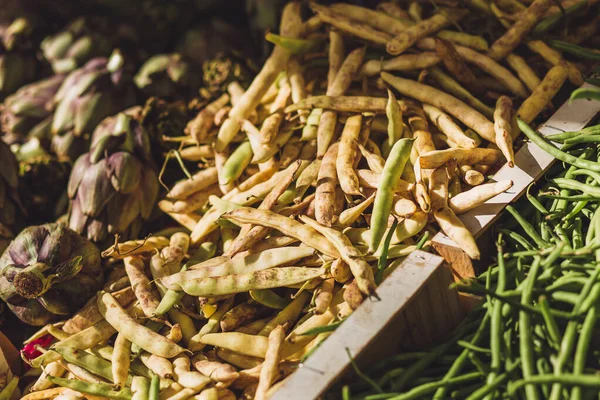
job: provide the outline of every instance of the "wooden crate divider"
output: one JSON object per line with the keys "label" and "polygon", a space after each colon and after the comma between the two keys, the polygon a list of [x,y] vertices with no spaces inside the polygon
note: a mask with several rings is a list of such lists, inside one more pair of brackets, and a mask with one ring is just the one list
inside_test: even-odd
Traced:
{"label": "wooden crate divider", "polygon": [[422,348],[443,338],[463,319],[463,312],[459,302],[457,291],[449,288],[453,278],[440,256],[421,251],[413,251],[381,284],[377,290],[379,300],[374,298],[368,299],[356,310],[333,333],[293,374],[284,381],[270,399],[275,400],[296,400],[316,399],[350,368],[350,355],[357,358],[358,365],[368,365],[401,350]]}

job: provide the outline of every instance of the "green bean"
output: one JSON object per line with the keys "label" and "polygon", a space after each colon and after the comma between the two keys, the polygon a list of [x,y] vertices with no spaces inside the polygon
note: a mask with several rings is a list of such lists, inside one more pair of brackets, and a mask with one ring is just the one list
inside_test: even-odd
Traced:
{"label": "green bean", "polygon": [[569,213],[562,218],[563,221],[568,221],[576,217],[581,211],[587,205],[589,201],[587,200],[581,200],[583,201],[578,201],[578,202]]}
{"label": "green bean", "polygon": [[476,383],[471,385],[470,385],[456,389],[453,390],[450,394],[450,398],[455,399],[464,399],[466,398],[477,390],[481,388],[481,384],[480,383]]}
{"label": "green bean", "polygon": [[550,199],[554,199],[572,201],[600,201],[600,198],[595,197],[587,195],[574,195],[570,196],[566,195],[566,196],[550,194],[548,193],[542,193],[538,195],[541,198]]}
{"label": "green bean", "polygon": [[381,255],[379,257],[377,265],[377,272],[375,277],[375,281],[378,286],[382,282],[384,275],[384,271],[387,266],[388,251],[390,246],[391,240],[395,232],[398,225],[398,219],[394,218],[393,223],[384,240],[383,246],[381,251]]}
{"label": "green bean", "polygon": [[[530,313],[541,315],[541,312],[538,308],[528,304],[522,304],[518,301],[514,300],[507,296],[507,293],[501,295],[492,290],[486,289],[480,285],[472,282],[468,285],[458,283],[452,284],[461,291],[474,294],[483,295],[490,295],[491,297],[496,298],[507,304],[520,310],[526,311]],[[578,316],[572,314],[561,310],[550,309],[551,314],[556,318],[571,320],[577,320]]]}
{"label": "green bean", "polygon": [[385,163],[381,177],[380,186],[376,193],[371,220],[371,232],[369,244],[369,250],[373,253],[378,249],[387,227],[387,223],[393,204],[394,188],[403,172],[410,155],[414,139],[399,139],[393,146]]}
{"label": "green bean", "polygon": [[[92,383],[71,379],[59,378],[48,376],[48,380],[54,384],[71,389],[75,391],[101,397],[119,400],[129,400],[132,396],[131,390],[128,388],[123,388],[118,391],[114,391],[112,384],[102,383]],[[158,383],[158,378],[156,375],[156,380]]]}
{"label": "green bean", "polygon": [[[555,233],[558,240],[554,240],[554,242],[558,242],[557,245],[558,247],[558,244],[563,243],[565,249],[572,249],[571,241],[569,235],[563,227],[559,225],[560,226],[554,226]],[[562,248],[561,251],[562,253]]]}
{"label": "green bean", "polygon": [[151,380],[149,392],[149,396],[148,400],[159,400],[159,395],[160,389],[159,382],[159,378],[156,374],[155,376],[153,376]]}
{"label": "green bean", "polygon": [[582,169],[578,169],[569,174],[571,176],[569,177],[582,176],[586,176],[590,178],[598,184],[600,184],[600,173],[593,171]]}
{"label": "green bean", "polygon": [[489,369],[482,361],[479,356],[478,357],[476,352],[470,351],[468,357],[471,362],[475,367],[478,372],[484,376],[489,374],[490,370]]}
{"label": "green bean", "polygon": [[353,368],[354,372],[361,380],[370,385],[373,389],[379,393],[383,393],[383,391],[376,382],[362,372],[359,368],[355,360],[352,356],[349,348],[346,347],[346,352],[348,357],[350,361],[351,367]]}
{"label": "green bean", "polygon": [[596,282],[593,286],[589,293],[589,295],[585,298],[581,304],[581,306],[579,312],[580,314],[587,313],[591,307],[595,305],[596,301],[600,298],[600,282]]}
{"label": "green bean", "polygon": [[[524,379],[535,375],[535,364],[532,339],[531,334],[531,315],[520,309],[519,316],[519,346],[521,357],[521,367]],[[528,275],[526,279],[521,299],[521,303],[529,306],[532,302],[532,292],[535,284],[535,280],[538,274],[539,269],[542,264],[540,257],[536,257],[531,267]],[[539,398],[537,388],[531,384],[525,387],[527,399],[535,399]]]}
{"label": "green bean", "polygon": [[315,51],[320,47],[324,40],[318,39],[302,39],[298,38],[286,37],[278,35],[268,32],[265,36],[266,40],[276,45],[284,48],[294,55]]}
{"label": "green bean", "polygon": [[550,339],[551,343],[558,346],[560,342],[560,332],[556,321],[550,312],[550,309],[547,298],[546,296],[540,296],[538,301],[538,305],[542,313],[542,316],[544,320],[546,329],[547,329]]}
{"label": "green bean", "polygon": [[402,390],[415,375],[426,368],[437,359],[448,351],[455,345],[456,340],[463,336],[465,332],[470,330],[474,326],[480,322],[478,321],[470,322],[464,321],[455,331],[451,339],[437,346],[424,357],[420,359],[410,366],[393,385],[393,390]]}
{"label": "green bean", "polygon": [[[578,158],[583,159],[589,159],[593,154],[593,149],[588,148],[578,155]],[[564,174],[564,178],[573,178],[572,174],[578,169],[577,166],[571,165]],[[557,201],[557,210],[563,211],[567,207],[568,203],[567,200],[561,199]],[[560,192],[561,195],[569,195],[571,192],[567,189],[562,189]]]}
{"label": "green bean", "polygon": [[348,385],[344,385],[342,388],[342,400],[349,400],[351,399],[351,395],[350,388]]}
{"label": "green bean", "polygon": [[600,55],[597,51],[585,48],[581,46],[558,40],[550,39],[552,40],[548,40],[549,45],[554,48],[583,59],[591,60],[596,61],[600,61]]}
{"label": "green bean", "polygon": [[562,142],[579,136],[592,135],[600,134],[600,125],[590,126],[579,131],[569,132],[563,132],[556,134],[548,135],[544,137],[550,141],[557,141]]}
{"label": "green bean", "polygon": [[[559,352],[555,363],[554,364],[554,375],[559,376],[563,373],[563,369],[571,355],[575,343],[578,321],[570,321],[568,324],[562,339]],[[590,293],[596,280],[600,274],[600,263],[598,265],[582,289],[578,297],[577,303],[573,306],[572,314],[577,315],[583,302]],[[560,381],[553,384],[550,399],[553,400],[558,400],[560,397],[562,389],[562,385]]]}
{"label": "green bean", "polygon": [[[547,221],[541,221],[539,225],[540,235],[541,239],[546,242],[550,243],[552,236],[552,232]],[[556,214],[552,214],[548,216],[550,217],[553,216],[557,216],[558,214],[554,213]]]}
{"label": "green bean", "polygon": [[12,378],[0,392],[0,400],[10,400],[13,396],[14,393],[17,388],[19,382],[19,378],[17,376],[13,376]]}
{"label": "green bean", "polygon": [[586,234],[585,242],[586,246],[592,246],[595,241],[595,237],[597,234],[596,230],[597,222],[598,221],[600,221],[600,208],[598,208],[594,213],[590,222],[588,230]]}
{"label": "green bean", "polygon": [[258,303],[264,306],[274,309],[280,310],[285,308],[290,302],[290,300],[285,299],[275,293],[271,290],[267,289],[261,290],[250,290],[249,293],[252,299]]}
{"label": "green bean", "polygon": [[456,343],[460,346],[473,352],[477,352],[481,353],[490,354],[491,350],[489,349],[477,346],[463,340],[460,340]]}
{"label": "green bean", "polygon": [[491,393],[501,384],[508,379],[510,373],[515,369],[518,364],[519,366],[519,360],[517,359],[514,363],[507,368],[507,371],[499,375],[491,382],[472,393],[466,400],[478,400],[483,398],[490,393]]}
{"label": "green bean", "polygon": [[556,291],[550,294],[550,296],[553,300],[570,304],[574,305],[577,301],[578,295],[575,293],[566,292],[560,291]]}
{"label": "green bean", "polygon": [[[181,300],[186,294],[182,291],[178,291],[167,289],[155,311],[155,315],[159,317],[163,316],[176,305],[178,305]],[[181,269],[180,272],[186,271],[189,265],[196,265],[213,257],[216,251],[216,244],[209,242],[203,242],[200,246],[187,262]]]}
{"label": "green bean", "polygon": [[[503,325],[502,320],[502,303],[497,299],[492,301],[491,321],[490,332],[490,342],[491,356],[490,369],[491,371],[488,375],[487,381],[488,383],[492,382],[500,371],[502,355],[502,350],[501,345]],[[499,293],[503,293],[506,286],[506,266],[503,253],[502,240],[502,234],[500,234],[498,239],[497,246],[498,274],[496,290]]]}
{"label": "green bean", "polygon": [[545,288],[545,291],[550,292],[557,290],[570,291],[574,291],[578,293],[580,292],[581,288],[588,279],[584,277],[574,276],[563,276]]}
{"label": "green bean", "polygon": [[[392,366],[397,365],[401,365],[404,363],[409,363],[413,361],[417,360],[427,355],[427,352],[412,352],[408,353],[401,353],[385,359],[381,361],[374,365],[371,369],[374,372],[378,372],[386,369]],[[447,363],[451,364],[455,361],[455,357],[450,355],[446,355],[437,359],[438,363]]]}
{"label": "green bean", "polygon": [[499,229],[499,232],[506,235],[510,238],[514,240],[526,249],[529,250],[534,250],[534,246],[525,238],[521,235],[516,232],[505,229]]}
{"label": "green bean", "polygon": [[533,183],[527,187],[526,193],[526,197],[531,204],[535,208],[543,214],[545,215],[549,213],[549,212],[535,197],[530,194],[530,189],[533,185]]}
{"label": "green bean", "polygon": [[559,160],[571,165],[574,165],[580,168],[593,170],[594,171],[600,172],[600,163],[578,158],[562,151],[553,145],[549,143],[535,132],[527,123],[518,118],[518,125],[521,130],[528,138],[542,149]]}
{"label": "green bean", "polygon": [[402,374],[407,369],[405,368],[395,368],[385,372],[385,373],[377,382],[377,384],[381,387],[385,387],[392,379],[396,378]]}
{"label": "green bean", "polygon": [[429,231],[425,231],[425,232],[418,241],[416,245],[416,250],[421,250],[427,241],[430,235],[430,233]]}
{"label": "green bean", "polygon": [[584,99],[600,101],[600,92],[598,89],[594,88],[589,89],[587,88],[579,88],[572,92],[572,93],[569,99],[570,102],[577,99]]}
{"label": "green bean", "polygon": [[600,199],[600,188],[590,185],[585,184],[573,179],[561,178],[556,178],[551,181],[556,184],[561,188],[573,190],[578,190],[584,192],[585,194],[593,196]]}
{"label": "green bean", "polygon": [[557,375],[547,374],[533,376],[529,378],[516,381],[509,392],[509,395],[513,395],[515,391],[525,385],[529,384],[536,385],[548,383],[569,386],[579,386],[588,389],[600,389],[600,378],[598,375],[568,374]]}
{"label": "green bean", "polygon": [[509,205],[505,208],[517,221],[521,226],[527,235],[541,248],[547,247],[548,243],[543,240],[528,221],[522,217],[516,209],[513,206]]}
{"label": "green bean", "polygon": [[583,1],[576,3],[573,5],[564,9],[564,12],[558,13],[553,14],[546,17],[539,22],[532,31],[533,35],[538,35],[543,34],[557,26],[561,19],[566,18],[572,14],[578,14],[578,12],[587,8],[588,4],[588,0],[583,0]]}
{"label": "green bean", "polygon": [[567,243],[563,242],[561,242],[556,245],[544,260],[541,264],[543,268],[551,267],[558,259],[558,258],[562,256],[563,252],[563,249],[567,248]]}
{"label": "green bean", "polygon": [[563,145],[570,146],[578,144],[589,143],[596,143],[600,142],[600,135],[580,135],[563,141]]}
{"label": "green bean", "polygon": [[[550,373],[551,369],[550,370],[550,365],[546,359],[541,357],[537,360],[537,361],[536,365],[538,373],[538,375],[542,375],[545,374]],[[548,398],[550,393],[550,386],[546,384],[542,384],[541,387],[542,394],[544,398]]]}
{"label": "green bean", "polygon": [[[596,306],[592,306],[589,310],[583,323],[580,333],[579,339],[576,347],[575,356],[573,363],[573,374],[583,374],[584,372],[585,364],[589,347],[592,337],[597,317],[597,310]],[[582,387],[577,386],[572,389],[571,396],[572,400],[582,400]]]}
{"label": "green bean", "polygon": [[330,323],[330,324],[324,326],[320,326],[310,329],[305,332],[298,334],[301,336],[307,336],[316,335],[322,333],[335,331],[334,330],[344,322],[344,318],[342,320]]}
{"label": "green bean", "polygon": [[577,249],[583,247],[582,221],[580,217],[575,217],[574,220],[574,225],[572,233],[572,238],[571,240],[573,249]]}
{"label": "green bean", "polygon": [[226,185],[237,180],[239,178],[250,162],[253,156],[252,148],[249,141],[245,141],[236,148],[227,159],[222,167],[220,176],[219,177],[219,184]]}
{"label": "green bean", "polygon": [[386,398],[390,400],[409,400],[421,398],[423,396],[433,392],[439,388],[468,383],[482,378],[482,375],[478,372],[471,372],[458,377],[447,379],[443,379],[439,381],[424,384],[413,388],[405,393],[387,397],[378,397],[381,398]]}

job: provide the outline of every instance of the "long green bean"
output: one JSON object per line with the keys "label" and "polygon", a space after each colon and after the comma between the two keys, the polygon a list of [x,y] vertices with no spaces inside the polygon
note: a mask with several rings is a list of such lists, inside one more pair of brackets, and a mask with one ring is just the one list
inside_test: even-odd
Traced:
{"label": "long green bean", "polygon": [[[589,346],[591,341],[597,317],[597,309],[594,305],[588,312],[582,326],[578,342],[577,343],[573,365],[573,374],[583,374],[588,353]],[[581,386],[575,386],[571,393],[571,400],[581,400],[583,393]]]}
{"label": "long green bean", "polygon": [[533,142],[545,151],[559,160],[569,164],[574,165],[580,168],[587,169],[594,171],[600,172],[600,163],[578,158],[572,155],[562,151],[546,141],[546,140],[539,135],[526,123],[519,118],[518,119],[518,125],[522,132]]}
{"label": "long green bean", "polygon": [[581,46],[575,45],[564,41],[551,39],[548,42],[552,48],[563,51],[567,53],[583,59],[591,60],[596,61],[600,61],[600,53],[594,50],[585,48]]}

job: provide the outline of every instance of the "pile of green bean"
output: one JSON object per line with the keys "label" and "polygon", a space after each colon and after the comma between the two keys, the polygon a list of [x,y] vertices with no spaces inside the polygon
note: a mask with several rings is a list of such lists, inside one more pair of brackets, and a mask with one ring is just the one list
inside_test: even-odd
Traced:
{"label": "pile of green bean", "polygon": [[[596,323],[600,310],[600,139],[600,124],[575,132],[567,132],[551,136],[552,141],[563,144],[559,149],[519,120],[519,126],[531,140],[560,161],[516,204],[509,207],[497,226],[497,261],[477,278],[456,285],[460,291],[480,296],[482,301],[450,336],[449,340],[426,351],[398,354],[382,361],[359,374],[363,379],[341,389],[344,399],[392,399],[397,400],[420,399],[571,399],[576,400],[600,398],[600,342],[593,339],[598,327]],[[338,387],[334,396],[340,397]]]}

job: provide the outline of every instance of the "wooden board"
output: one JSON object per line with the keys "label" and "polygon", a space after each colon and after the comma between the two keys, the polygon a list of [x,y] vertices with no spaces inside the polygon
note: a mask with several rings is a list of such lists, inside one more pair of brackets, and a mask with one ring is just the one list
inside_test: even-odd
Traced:
{"label": "wooden board", "polygon": [[377,290],[380,301],[374,298],[368,299],[356,310],[335,331],[308,359],[299,369],[286,379],[270,399],[275,400],[299,400],[314,399],[321,395],[340,377],[351,368],[349,355],[357,358],[358,365],[368,365],[389,355],[407,348],[418,349],[440,340],[452,330],[463,318],[463,313],[456,290],[448,288],[453,279],[441,257],[422,251],[413,251],[382,283]]}
{"label": "wooden board", "polygon": [[[477,239],[487,230],[500,215],[505,206],[515,201],[525,192],[527,187],[541,177],[544,173],[556,160],[533,143],[527,141],[515,155],[515,165],[512,169],[506,163],[494,176],[493,181],[512,180],[514,185],[508,191],[498,195],[479,206],[459,216],[461,220],[473,235]],[[587,126],[600,111],[600,102],[581,99],[571,102],[565,102],[554,114],[549,120],[538,128],[538,132],[544,136],[567,131],[577,131]],[[450,238],[440,232],[432,240],[432,245],[445,259],[457,280],[463,278],[475,276],[475,269],[471,260]],[[586,84],[581,87],[595,87],[592,85]]]}

